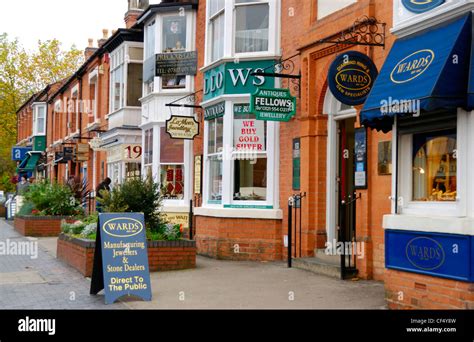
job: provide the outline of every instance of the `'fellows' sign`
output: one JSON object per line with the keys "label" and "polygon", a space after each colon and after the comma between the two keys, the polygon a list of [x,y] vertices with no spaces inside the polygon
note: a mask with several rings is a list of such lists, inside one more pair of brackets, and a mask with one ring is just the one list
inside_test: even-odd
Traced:
{"label": "'fellows' sign", "polygon": [[171,118],[166,121],[166,131],[171,137],[173,139],[193,140],[199,133],[199,124],[194,117],[175,116],[171,116]]}
{"label": "'fellows' sign", "polygon": [[99,218],[94,259],[94,265],[90,293],[95,295],[103,289],[105,290],[105,304],[112,304],[121,297],[126,295],[139,297],[146,301],[151,301],[151,287],[148,261],[146,231],[143,214],[135,213],[122,213],[118,214],[100,214]]}
{"label": "'fellows' sign", "polygon": [[353,106],[363,104],[371,90],[378,75],[377,69],[373,62],[368,56],[356,51],[349,51],[338,56],[330,66],[328,77],[328,85],[333,95],[342,103]]}
{"label": "'fellows' sign", "polygon": [[444,0],[402,0],[403,6],[411,12],[416,13],[423,13],[431,10],[441,5],[446,1]]}
{"label": "'fellows' sign", "polygon": [[296,98],[291,95],[289,89],[272,89],[260,88],[251,96],[250,105],[250,112],[256,115],[257,120],[288,122],[296,113]]}

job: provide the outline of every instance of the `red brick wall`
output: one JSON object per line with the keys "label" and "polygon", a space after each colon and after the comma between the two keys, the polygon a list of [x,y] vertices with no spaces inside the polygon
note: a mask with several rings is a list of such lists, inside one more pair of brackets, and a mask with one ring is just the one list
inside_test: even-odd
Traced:
{"label": "red brick wall", "polygon": [[94,247],[95,243],[93,242],[89,244],[84,242],[83,246],[73,242],[74,240],[63,234],[59,238],[57,244],[57,258],[64,261],[71,266],[77,270],[86,277],[91,277],[92,275],[94,255],[95,248]]}
{"label": "red brick wall", "polygon": [[199,254],[219,259],[232,260],[243,260],[264,261],[279,260],[283,257],[282,252],[283,242],[281,220],[243,219],[215,218],[197,216],[196,221],[198,229],[196,237],[198,252]]}
{"label": "red brick wall", "polygon": [[[22,217],[16,216],[14,219],[14,224],[15,230],[24,236],[39,237],[51,237],[58,236],[61,232],[61,220],[65,218],[53,218],[31,217]],[[75,220],[66,220],[69,222],[73,222]]]}
{"label": "red brick wall", "polygon": [[385,281],[386,299],[390,309],[470,309],[474,309],[474,284],[452,280],[417,274],[392,270],[386,270],[385,275]]}
{"label": "red brick wall", "polygon": [[[150,272],[191,269],[196,267],[196,245],[194,241],[173,241],[171,242],[161,241],[149,242],[148,247],[148,252],[149,268]],[[91,277],[92,275],[95,246],[95,241],[88,241],[72,238],[62,234],[58,238],[57,253],[57,258],[65,262],[77,270],[86,277]]]}

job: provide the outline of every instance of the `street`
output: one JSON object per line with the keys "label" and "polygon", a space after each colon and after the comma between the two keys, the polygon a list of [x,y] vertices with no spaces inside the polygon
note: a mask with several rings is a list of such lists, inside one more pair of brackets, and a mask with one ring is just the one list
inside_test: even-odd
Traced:
{"label": "street", "polygon": [[[296,269],[288,269],[283,262],[266,263],[223,261],[198,257],[197,268],[193,270],[152,273],[151,278],[153,298],[152,303],[125,299],[116,304],[105,306],[103,295],[89,296],[90,280],[56,259],[56,238],[43,238],[38,240],[38,259],[33,259],[29,256],[1,255],[0,260],[0,309],[168,309],[385,309],[383,283],[371,281],[342,281]],[[33,239],[21,237],[10,225],[2,219],[0,223],[0,241],[28,241]]]}

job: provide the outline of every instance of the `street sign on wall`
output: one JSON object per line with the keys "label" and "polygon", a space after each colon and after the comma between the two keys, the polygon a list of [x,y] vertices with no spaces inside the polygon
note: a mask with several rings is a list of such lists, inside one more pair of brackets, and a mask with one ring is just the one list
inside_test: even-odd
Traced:
{"label": "street sign on wall", "polygon": [[257,120],[288,122],[296,113],[296,98],[292,96],[288,89],[281,89],[260,88],[251,96],[250,105],[250,112],[256,115]]}
{"label": "street sign on wall", "polygon": [[114,214],[99,214],[94,263],[90,294],[98,294],[103,288],[105,292],[105,304],[111,304],[123,296],[134,296],[139,297],[146,301],[151,301],[151,288],[147,247],[146,231],[143,213],[118,213]]}

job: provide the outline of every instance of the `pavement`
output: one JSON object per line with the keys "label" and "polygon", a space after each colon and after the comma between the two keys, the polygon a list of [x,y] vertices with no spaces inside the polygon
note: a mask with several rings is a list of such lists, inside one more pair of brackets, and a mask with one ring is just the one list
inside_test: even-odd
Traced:
{"label": "pavement", "polygon": [[237,262],[216,260],[198,256],[196,269],[179,271],[152,273],[151,278],[153,301],[147,302],[124,299],[112,305],[105,305],[103,295],[95,296],[89,295],[90,279],[84,277],[72,268],[56,259],[56,238],[46,238],[34,239],[21,237],[12,227],[10,223],[0,220],[0,241],[33,241],[38,243],[38,258],[33,260],[30,256],[0,255],[0,309],[240,309],[386,309],[383,284],[375,281],[343,281],[297,269],[288,269],[284,262]]}

